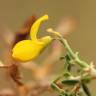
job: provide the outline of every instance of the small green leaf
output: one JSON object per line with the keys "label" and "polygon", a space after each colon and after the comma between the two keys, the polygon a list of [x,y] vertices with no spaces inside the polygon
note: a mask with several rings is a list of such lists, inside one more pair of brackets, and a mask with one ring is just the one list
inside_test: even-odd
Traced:
{"label": "small green leaf", "polygon": [[66,78],[69,78],[71,75],[71,73],[67,72],[66,72],[62,75]]}
{"label": "small green leaf", "polygon": [[82,83],[82,87],[84,91],[87,96],[91,96],[91,94],[86,84],[82,82],[81,85]]}
{"label": "small green leaf", "polygon": [[74,85],[79,82],[78,80],[74,79],[66,79],[61,81],[63,82],[61,83],[68,85]]}

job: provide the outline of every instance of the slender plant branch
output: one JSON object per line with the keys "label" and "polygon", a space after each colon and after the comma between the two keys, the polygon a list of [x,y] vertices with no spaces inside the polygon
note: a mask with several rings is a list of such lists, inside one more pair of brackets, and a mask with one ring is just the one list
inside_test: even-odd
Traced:
{"label": "slender plant branch", "polygon": [[[67,54],[64,58],[66,61],[65,65],[66,64],[68,64],[68,63],[72,65],[72,64],[76,64],[80,66],[80,71],[83,73],[78,75],[80,76],[73,77],[75,76],[71,75],[70,69],[69,71],[68,69],[69,64],[68,66],[67,67],[65,72],[64,70],[64,73],[69,72],[70,74],[69,76],[67,73],[67,77],[65,76],[64,75],[64,74],[60,76],[55,80],[52,82],[52,85],[53,89],[54,89],[58,92],[60,96],[75,96],[73,95],[77,96],[81,96],[82,95],[77,95],[79,91],[79,89],[83,89],[83,90],[87,96],[91,96],[90,92],[87,86],[86,85],[87,82],[84,81],[88,80],[87,81],[90,79],[91,82],[92,78],[96,78],[96,71],[95,67],[92,62],[90,64],[80,59],[78,55],[78,52],[75,53],[70,46],[65,38],[63,38],[63,37],[60,33],[55,31],[51,28],[47,29],[47,31],[52,33],[56,36],[57,36],[56,40],[57,39],[62,43],[65,48],[67,52]],[[72,84],[74,87],[73,86],[72,90],[68,91],[68,88],[67,91],[59,87],[57,84],[58,81],[62,83],[70,85]],[[72,91],[74,90],[74,89],[75,88],[77,92]],[[62,80],[64,81],[62,81],[61,78],[66,78]],[[87,77],[88,75],[89,77],[88,79]]]}

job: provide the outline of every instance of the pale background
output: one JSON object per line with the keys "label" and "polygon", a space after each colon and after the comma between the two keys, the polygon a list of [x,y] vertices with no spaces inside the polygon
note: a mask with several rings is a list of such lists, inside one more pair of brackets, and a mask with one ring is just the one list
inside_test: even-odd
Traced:
{"label": "pale background", "polygon": [[[33,14],[37,15],[38,17],[43,15],[44,14],[48,14],[50,18],[47,24],[45,25],[55,27],[60,19],[64,16],[72,16],[77,19],[78,26],[76,30],[76,31],[69,35],[68,40],[69,41],[71,45],[74,50],[79,51],[82,57],[85,60],[89,62],[92,61],[96,62],[96,56],[95,52],[96,48],[96,12],[96,0],[0,0],[0,17],[13,32],[17,31],[21,26],[26,18]],[[95,81],[91,86],[91,90],[93,90],[94,86],[96,86],[96,85]],[[96,87],[94,90],[94,95],[95,93],[95,91]],[[4,76],[3,80],[5,78]],[[3,85],[6,86],[6,85],[7,84]],[[1,76],[0,78],[2,78]],[[2,83],[2,80],[1,81]]]}

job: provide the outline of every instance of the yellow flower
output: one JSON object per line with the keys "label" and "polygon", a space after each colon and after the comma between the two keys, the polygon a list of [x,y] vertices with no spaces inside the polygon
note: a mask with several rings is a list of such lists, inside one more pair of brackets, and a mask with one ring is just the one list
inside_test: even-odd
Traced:
{"label": "yellow flower", "polygon": [[34,59],[39,55],[42,50],[43,52],[43,50],[52,40],[53,39],[49,36],[46,36],[39,39],[38,40],[36,36],[40,25],[42,21],[48,20],[48,15],[45,15],[43,16],[36,21],[31,28],[30,33],[31,40],[23,40],[17,43],[13,48],[12,53],[12,57],[17,60],[22,61],[28,61]]}

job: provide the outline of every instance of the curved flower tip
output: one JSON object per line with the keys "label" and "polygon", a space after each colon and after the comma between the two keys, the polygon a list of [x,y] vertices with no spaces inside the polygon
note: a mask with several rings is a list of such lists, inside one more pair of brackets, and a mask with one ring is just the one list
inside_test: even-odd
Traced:
{"label": "curved flower tip", "polygon": [[48,15],[45,15],[43,16],[36,21],[31,28],[30,32],[31,40],[23,40],[17,43],[13,48],[12,53],[13,51],[12,56],[13,58],[20,61],[25,61],[23,62],[35,59],[44,49],[45,48],[46,48],[48,44],[52,41],[52,38],[49,36],[45,36],[39,39],[36,38],[36,35],[39,27],[42,21],[47,20],[48,19]]}
{"label": "curved flower tip", "polygon": [[48,15],[43,15],[45,16],[40,17],[33,25],[31,28],[30,32],[30,36],[32,40],[36,41],[37,40],[36,36],[41,23],[46,20],[48,20]]}

